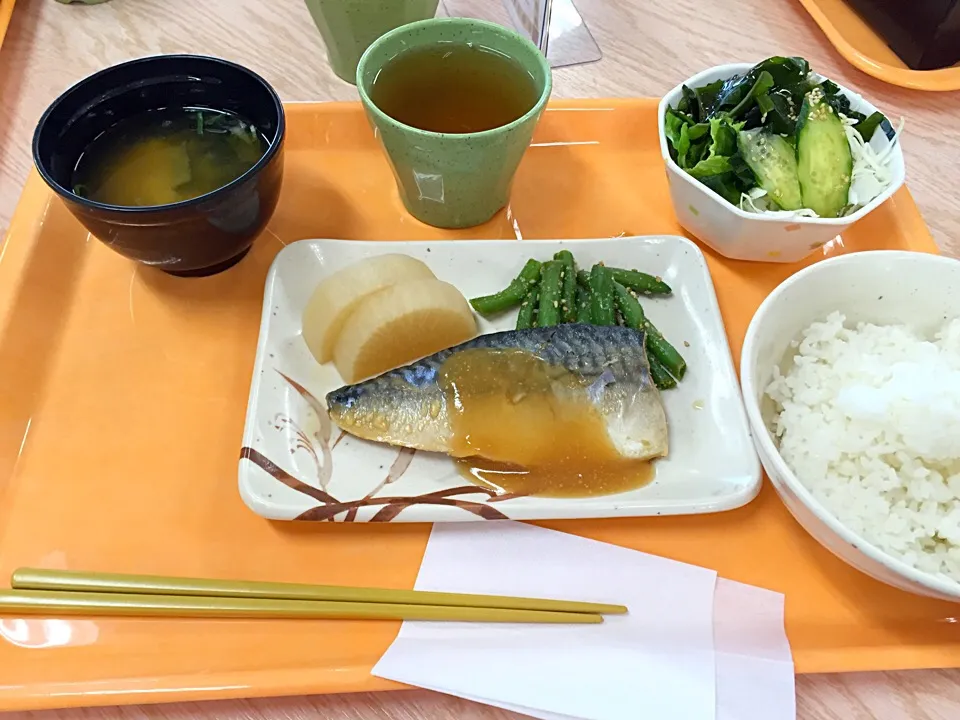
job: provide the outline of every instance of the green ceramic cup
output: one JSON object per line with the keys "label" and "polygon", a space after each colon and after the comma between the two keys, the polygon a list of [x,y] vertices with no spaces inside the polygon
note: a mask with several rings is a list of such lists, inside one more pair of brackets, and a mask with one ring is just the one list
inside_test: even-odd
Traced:
{"label": "green ceramic cup", "polygon": [[362,54],[371,43],[386,32],[408,23],[434,17],[440,0],[305,0],[308,9],[320,32],[326,46],[329,64],[338,77],[350,83],[355,82],[357,64]]}
{"label": "green ceramic cup", "polygon": [[[514,175],[551,93],[552,83],[550,65],[533,43],[511,30],[496,24],[469,18],[436,18],[406,25],[387,33],[371,44],[359,61],[356,82],[363,106],[381,141],[395,174],[401,199],[409,212],[417,219],[432,226],[447,228],[471,227],[485,222],[507,204]],[[370,91],[378,72],[396,55],[411,48],[433,46],[440,43],[471,43],[490,48],[514,59],[533,77],[539,91],[538,101],[526,114],[507,125],[476,133],[454,134],[425,131],[402,123],[385,114],[371,100]]]}

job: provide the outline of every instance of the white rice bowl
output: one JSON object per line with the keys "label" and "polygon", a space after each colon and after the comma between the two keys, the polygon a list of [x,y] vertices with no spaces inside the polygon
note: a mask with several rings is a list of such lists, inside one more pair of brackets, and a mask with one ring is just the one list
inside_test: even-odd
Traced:
{"label": "white rice bowl", "polygon": [[845,316],[837,312],[808,326],[794,345],[795,355],[776,369],[765,391],[777,407],[772,426],[781,457],[811,494],[848,529],[899,560],[919,570],[960,585],[960,319],[949,320],[931,337],[922,337],[909,327],[896,325],[845,324]]}

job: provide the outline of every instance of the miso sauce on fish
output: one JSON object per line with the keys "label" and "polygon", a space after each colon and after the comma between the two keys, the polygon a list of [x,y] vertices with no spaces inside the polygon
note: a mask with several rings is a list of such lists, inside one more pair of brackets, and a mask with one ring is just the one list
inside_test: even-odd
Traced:
{"label": "miso sauce on fish", "polygon": [[667,423],[660,396],[650,376],[643,332],[625,328],[572,324],[485,335],[369,380],[335,390],[326,396],[330,418],[344,431],[368,440],[450,454],[473,480],[507,492],[568,497],[617,493],[643,485],[652,475],[647,461],[668,454]]}
{"label": "miso sauce on fish", "polygon": [[471,349],[453,355],[441,364],[439,383],[444,392],[451,420],[452,440],[450,452],[463,476],[500,493],[562,497],[576,497],[622,493],[650,482],[654,470],[648,460],[623,457],[611,441],[599,411],[591,404],[587,391],[588,379],[557,366],[552,366],[528,351]]}

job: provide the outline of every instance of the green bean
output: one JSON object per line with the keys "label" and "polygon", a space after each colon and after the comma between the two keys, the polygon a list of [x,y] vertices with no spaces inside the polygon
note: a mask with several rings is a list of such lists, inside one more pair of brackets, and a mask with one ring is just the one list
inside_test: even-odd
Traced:
{"label": "green bean", "polygon": [[654,325],[647,320],[643,326],[646,333],[646,344],[648,351],[652,353],[670,374],[674,376],[678,381],[683,379],[687,366],[685,361],[678,351],[668,342]]}
{"label": "green bean", "polygon": [[539,307],[537,321],[537,327],[547,327],[559,324],[561,317],[560,303],[562,291],[562,279],[565,266],[561,261],[551,260],[543,264],[541,273]]}
{"label": "green bean", "polygon": [[592,316],[591,311],[591,295],[589,289],[578,285],[576,297],[576,322],[581,323],[590,324]]}
{"label": "green bean", "polygon": [[645,315],[637,299],[619,282],[613,280],[613,286],[616,305],[618,310],[626,326],[636,330],[642,330],[645,319]]}
{"label": "green bean", "polygon": [[529,291],[520,306],[517,319],[516,329],[519,330],[532,328],[536,326],[536,318],[539,294],[539,284],[534,284]]}
{"label": "green bean", "polygon": [[554,255],[554,260],[562,262],[564,267],[562,290],[560,304],[561,308],[562,322],[571,323],[576,321],[576,295],[577,285],[575,257],[569,250],[561,250]]}
{"label": "green bean", "polygon": [[611,267],[607,269],[615,281],[636,292],[649,295],[660,294],[672,294],[672,288],[660,278],[640,271]]}
{"label": "green bean", "polygon": [[679,353],[662,335],[659,331],[646,317],[639,302],[623,285],[615,281],[613,283],[617,306],[624,318],[625,323],[631,328],[644,330],[646,335],[645,344],[649,355],[655,357],[664,368],[678,380],[682,380],[686,371],[686,363]]}
{"label": "green bean", "polygon": [[530,258],[516,278],[512,281],[508,287],[496,294],[474,298],[470,302],[475,310],[484,315],[500,313],[520,304],[528,294],[531,287],[539,281],[541,270],[541,263]]}
{"label": "green bean", "polygon": [[607,269],[601,264],[596,264],[591,268],[590,279],[591,303],[591,318],[592,324],[602,326],[610,326],[615,324],[616,320],[615,314],[613,281]]}
{"label": "green bean", "polygon": [[655,357],[649,357],[649,364],[651,377],[654,383],[659,390],[665,390],[677,387],[677,381],[660,363]]}

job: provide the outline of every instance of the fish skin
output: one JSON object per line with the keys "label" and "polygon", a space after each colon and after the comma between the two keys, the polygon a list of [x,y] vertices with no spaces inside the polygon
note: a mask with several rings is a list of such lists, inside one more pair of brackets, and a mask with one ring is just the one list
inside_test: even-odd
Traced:
{"label": "fish skin", "polygon": [[617,326],[597,326],[585,324],[564,324],[552,327],[516,330],[487,334],[357,384],[344,386],[327,394],[326,403],[331,420],[342,430],[364,439],[423,450],[446,453],[451,449],[452,429],[443,391],[438,382],[442,363],[455,353],[473,349],[510,350],[528,351],[550,365],[561,367],[585,380],[586,391],[603,418],[610,439],[622,456],[634,458],[652,458],[666,455],[668,448],[667,423],[659,393],[650,375],[643,331]]}

